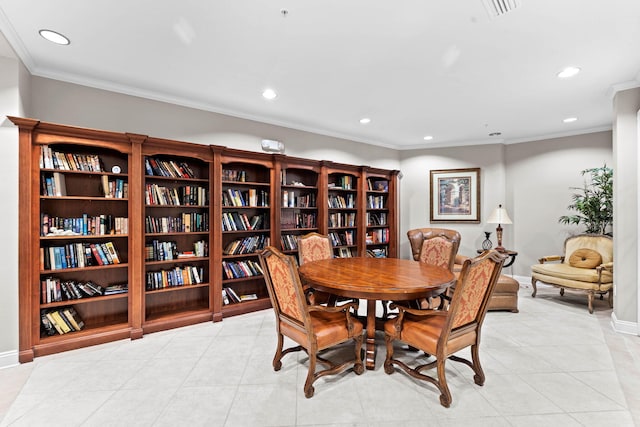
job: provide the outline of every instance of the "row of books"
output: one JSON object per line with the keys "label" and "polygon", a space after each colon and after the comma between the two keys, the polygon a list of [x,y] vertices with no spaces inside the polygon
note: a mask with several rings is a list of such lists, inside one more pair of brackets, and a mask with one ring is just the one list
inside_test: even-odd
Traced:
{"label": "row of books", "polygon": [[386,258],[387,256],[387,250],[386,246],[381,248],[377,248],[367,249],[367,255],[371,257],[378,258]]}
{"label": "row of books", "polygon": [[64,153],[52,150],[48,145],[42,145],[39,162],[40,164],[40,168],[79,171],[84,171],[99,172],[103,171],[102,163],[98,155],[94,154],[89,155],[83,154]]}
{"label": "row of books", "polygon": [[185,162],[179,162],[172,160],[166,160],[158,158],[149,157],[145,157],[145,166],[146,174],[150,176],[158,176],[180,178],[197,178],[197,177],[191,167]]}
{"label": "row of books", "polygon": [[206,212],[185,212],[177,216],[158,217],[148,216],[145,219],[145,233],[165,233],[188,232],[205,232],[209,231],[209,214]]}
{"label": "row of books", "polygon": [[58,334],[62,335],[70,332],[79,331],[83,329],[85,325],[83,321],[73,306],[63,307],[50,310],[41,310],[41,330],[44,335],[50,336]]}
{"label": "row of books", "polygon": [[268,192],[264,190],[250,189],[246,191],[241,191],[236,189],[228,188],[222,195],[222,206],[229,207],[269,207],[269,196]]}
{"label": "row of books", "polygon": [[175,241],[160,241],[154,239],[152,242],[145,244],[145,261],[160,261],[178,259],[178,252],[177,245]]}
{"label": "row of books", "polygon": [[390,232],[388,228],[381,228],[383,229],[371,230],[367,231],[366,236],[366,244],[373,244],[388,243],[390,238]]}
{"label": "row of books", "polygon": [[193,243],[193,250],[188,250],[182,252],[178,251],[177,245],[175,241],[165,241],[153,240],[145,245],[145,261],[160,261],[199,257],[208,257],[208,241],[202,240]]}
{"label": "row of books", "polygon": [[381,191],[388,192],[388,186],[389,182],[386,180],[374,180],[368,177],[367,182],[368,190],[371,191]]}
{"label": "row of books", "polygon": [[223,252],[224,255],[233,255],[250,254],[263,249],[270,244],[270,238],[263,234],[260,235],[248,236],[244,238],[231,241],[225,248]]}
{"label": "row of books", "polygon": [[244,213],[238,212],[223,212],[222,217],[222,223],[223,231],[240,231],[264,229],[267,225],[264,214],[254,215],[250,218]]}
{"label": "row of books", "polygon": [[329,216],[329,227],[337,228],[340,227],[355,227],[356,221],[356,213],[330,213]]}
{"label": "row of books", "polygon": [[349,175],[345,175],[345,176],[338,177],[338,179],[333,182],[329,182],[329,187],[332,188],[353,189],[355,188],[354,186],[355,182],[354,177]]}
{"label": "row of books", "polygon": [[298,207],[303,208],[312,207],[316,207],[316,193],[302,194],[298,193],[297,196],[295,191],[283,190],[282,193],[282,207]]}
{"label": "row of books", "polygon": [[223,304],[226,305],[233,303],[239,303],[245,301],[255,300],[258,299],[257,295],[252,293],[248,294],[239,295],[230,287],[226,287],[222,289],[222,294]]}
{"label": "row of books", "polygon": [[263,275],[262,269],[259,263],[255,261],[251,260],[244,260],[240,261],[222,261],[223,270],[225,279],[232,279],[248,277],[259,276]]}
{"label": "row of books", "polygon": [[368,195],[367,198],[367,207],[371,209],[384,209],[386,206],[386,196],[378,195]]}
{"label": "row of books", "polygon": [[341,258],[349,258],[354,257],[356,256],[352,248],[347,248],[341,247],[343,248],[336,248],[335,253],[336,257]]}
{"label": "row of books", "polygon": [[287,234],[282,234],[281,237],[281,245],[284,251],[291,251],[296,250],[298,249],[297,244],[297,235]]}
{"label": "row of books", "polygon": [[72,300],[124,293],[128,292],[128,284],[112,284],[103,287],[91,281],[62,280],[55,277],[47,277],[41,281],[41,302],[44,304],[69,300]]}
{"label": "row of books", "polygon": [[334,232],[330,232],[329,237],[333,246],[335,247],[342,246],[349,246],[354,245],[355,238],[354,240],[355,230],[347,230],[340,233]]}
{"label": "row of books", "polygon": [[41,303],[46,304],[55,302],[85,298],[103,295],[105,289],[98,285],[90,281],[84,282],[70,280],[62,281],[61,279],[53,277],[47,277],[41,281]]}
{"label": "row of books", "polygon": [[247,178],[246,171],[242,170],[235,170],[223,169],[222,174],[222,180],[225,181],[246,182]]}
{"label": "row of books", "polygon": [[128,183],[123,179],[118,178],[114,179],[110,179],[106,174],[101,177],[102,187],[103,193],[106,198],[128,198]]}
{"label": "row of books", "polygon": [[317,216],[315,212],[308,213],[304,212],[283,212],[281,219],[281,228],[285,229],[302,228],[316,228]]}
{"label": "row of books", "polygon": [[102,243],[72,243],[61,246],[40,247],[40,265],[42,270],[55,270],[71,268],[83,268],[89,266],[118,264],[122,262],[119,256],[115,246],[112,242],[106,242]]}
{"label": "row of books", "polygon": [[79,217],[72,218],[52,216],[47,213],[41,213],[41,227],[40,232],[41,236],[72,235],[80,235],[84,236],[95,235],[101,235],[128,234],[128,218],[124,217],[117,217],[107,214],[102,214],[94,216],[90,216],[86,213]]}
{"label": "row of books", "polygon": [[191,185],[178,187],[167,187],[154,184],[147,184],[145,188],[145,200],[147,205],[191,206],[205,206],[208,204],[207,189],[203,187]]}
{"label": "row of books", "polygon": [[353,194],[348,194],[347,196],[330,194],[328,198],[328,208],[338,209],[355,208],[355,198]]}
{"label": "row of books", "polygon": [[373,213],[367,212],[366,215],[367,225],[369,226],[373,226],[386,225],[387,223],[387,213],[383,212],[377,213]]}
{"label": "row of books", "polygon": [[202,267],[192,266],[177,266],[169,270],[153,271],[146,273],[146,290],[153,290],[162,289],[170,287],[178,287],[204,283],[204,270]]}
{"label": "row of books", "polygon": [[44,196],[54,197],[58,197],[67,196],[66,183],[65,177],[62,173],[58,172],[54,172],[50,174],[41,174],[41,194]]}

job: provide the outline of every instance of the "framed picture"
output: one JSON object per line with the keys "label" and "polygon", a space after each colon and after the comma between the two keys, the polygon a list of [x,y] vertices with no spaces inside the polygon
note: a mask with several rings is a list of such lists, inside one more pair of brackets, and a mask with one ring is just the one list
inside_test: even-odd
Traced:
{"label": "framed picture", "polygon": [[480,168],[433,170],[430,173],[430,199],[431,203],[430,216],[430,222],[435,223],[441,222],[460,223],[480,223]]}

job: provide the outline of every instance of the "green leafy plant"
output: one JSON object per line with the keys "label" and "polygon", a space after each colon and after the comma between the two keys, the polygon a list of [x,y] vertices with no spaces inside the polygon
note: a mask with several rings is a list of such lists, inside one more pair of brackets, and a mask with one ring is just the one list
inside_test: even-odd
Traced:
{"label": "green leafy plant", "polygon": [[588,179],[585,179],[584,187],[569,187],[571,189],[580,191],[572,195],[572,203],[566,208],[579,213],[572,215],[564,215],[559,218],[559,222],[565,224],[586,225],[586,233],[603,234],[608,234],[607,231],[613,222],[613,170],[605,165],[602,167],[586,169],[580,172],[582,176],[588,175]]}

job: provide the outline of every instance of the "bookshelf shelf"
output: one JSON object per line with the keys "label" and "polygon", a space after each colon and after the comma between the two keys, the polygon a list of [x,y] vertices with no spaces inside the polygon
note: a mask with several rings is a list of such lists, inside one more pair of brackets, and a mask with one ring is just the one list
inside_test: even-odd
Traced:
{"label": "bookshelf shelf", "polygon": [[153,294],[169,292],[178,292],[190,289],[197,288],[207,288],[211,285],[208,283],[203,283],[199,284],[195,284],[179,286],[174,286],[161,289],[148,290],[144,291],[148,294]]}
{"label": "bookshelf shelf", "polygon": [[[208,321],[220,321],[226,317],[269,308],[270,301],[256,252],[271,244],[296,257],[298,236],[311,232],[331,235],[336,256],[397,256],[397,171],[386,170],[171,140],[141,135],[80,128],[13,117],[9,118],[19,127],[20,152],[19,207],[21,217],[29,219],[19,224],[19,361],[27,362],[40,355],[50,354],[126,338],[137,339],[148,333]],[[63,314],[72,307],[84,324],[79,330],[51,335],[41,315]],[[85,290],[81,298],[72,288],[84,289],[89,284],[127,288],[127,293],[103,295]],[[98,263],[90,245],[108,248],[112,245],[120,263]],[[221,295],[224,287],[252,300],[225,303]],[[374,233],[385,232],[385,242],[367,243]],[[177,258],[178,253],[192,253],[196,256]]]}
{"label": "bookshelf shelf", "polygon": [[76,299],[60,301],[59,302],[43,303],[40,305],[42,310],[43,309],[53,308],[71,305],[85,304],[89,304],[98,301],[103,301],[119,299],[128,299],[128,293],[120,293],[122,294],[107,295],[91,297],[87,297]]}

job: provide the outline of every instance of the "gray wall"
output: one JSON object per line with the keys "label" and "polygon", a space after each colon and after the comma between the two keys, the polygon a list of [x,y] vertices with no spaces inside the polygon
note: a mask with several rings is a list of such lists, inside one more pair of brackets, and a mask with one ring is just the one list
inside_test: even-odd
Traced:
{"label": "gray wall", "polygon": [[18,232],[18,142],[18,131],[4,116],[9,115],[22,115],[19,96],[19,63],[15,59],[0,57],[0,124],[0,157],[3,161],[3,165],[0,169],[0,195],[2,195],[2,209],[0,209],[0,224],[3,224],[2,239],[0,246],[0,269],[3,273],[0,283],[0,325],[4,325],[0,332],[0,367],[17,362],[18,334]]}
{"label": "gray wall", "polygon": [[530,276],[529,266],[536,263],[538,258],[547,255],[561,254],[564,241],[568,236],[584,231],[584,227],[560,224],[557,219],[562,215],[571,213],[566,207],[572,202],[571,195],[575,192],[568,187],[583,187],[584,179],[579,172],[585,169],[606,165],[612,167],[612,135],[609,131],[517,144],[507,146],[505,159],[506,167],[506,191],[512,217],[514,223],[509,230],[513,236],[515,248],[519,253],[514,269],[515,275]]}

